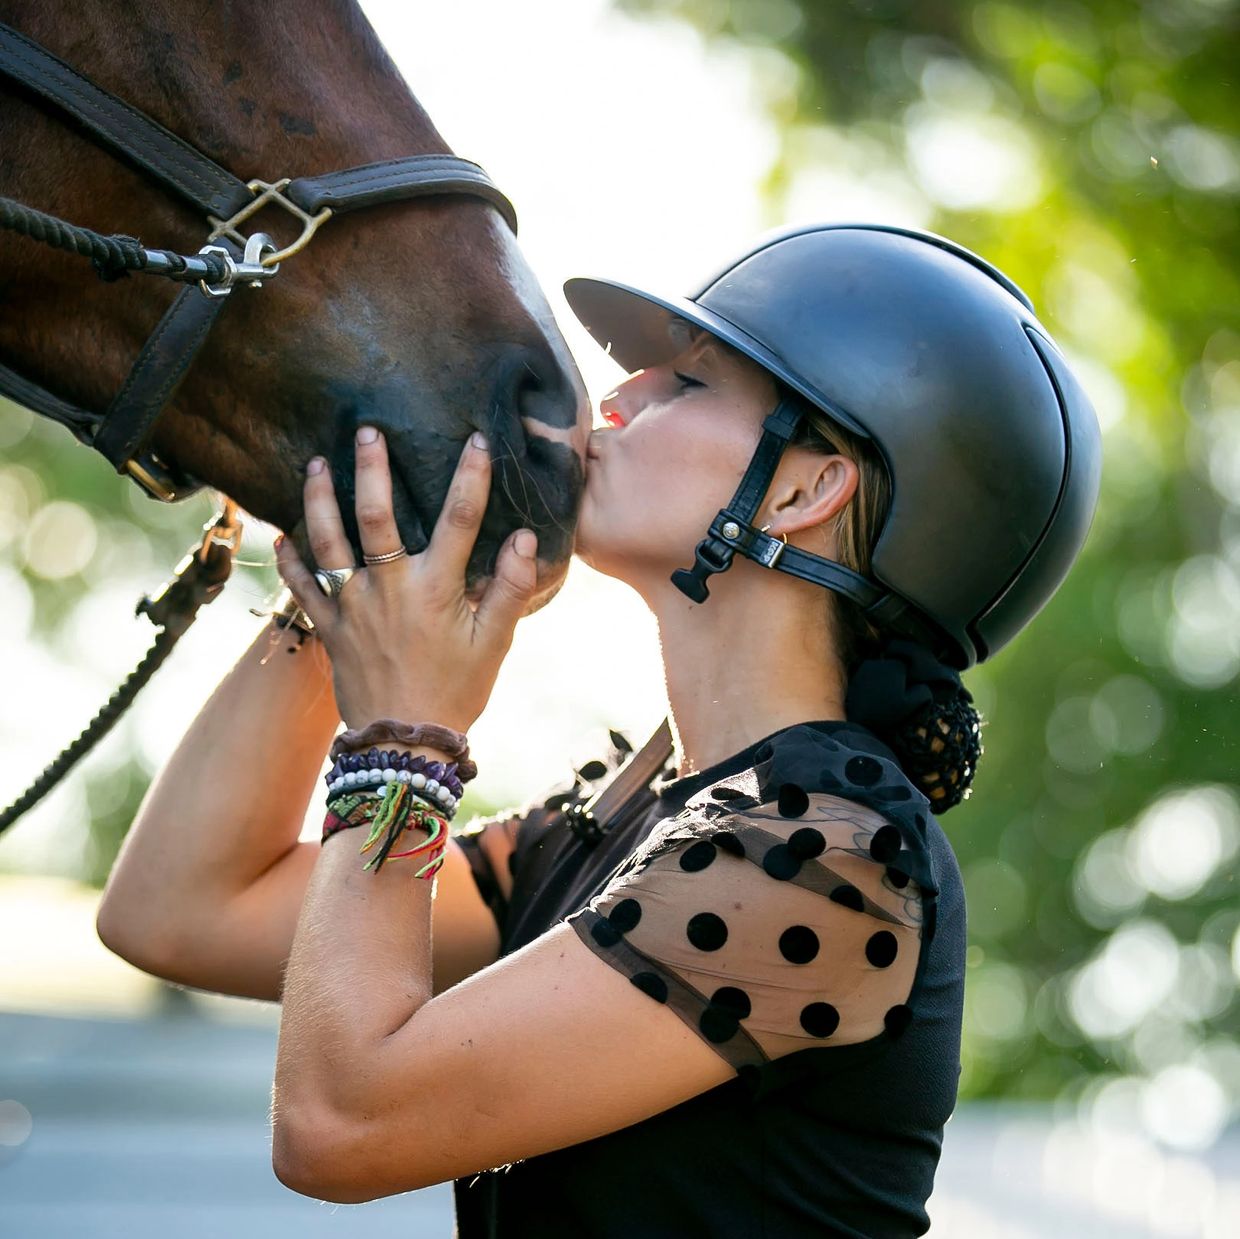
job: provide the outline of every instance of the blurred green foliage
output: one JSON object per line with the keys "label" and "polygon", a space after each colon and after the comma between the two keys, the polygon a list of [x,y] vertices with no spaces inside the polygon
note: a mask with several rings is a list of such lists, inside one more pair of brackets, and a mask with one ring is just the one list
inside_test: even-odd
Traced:
{"label": "blurred green foliage", "polygon": [[[1240,1078],[1232,1037],[1239,1026],[1236,854],[1240,825],[1234,786],[1240,767],[1240,133],[1236,80],[1240,19],[1231,0],[1165,0],[1161,3],[916,3],[912,0],[620,0],[620,9],[648,19],[690,22],[719,51],[750,55],[759,94],[779,127],[779,153],[766,187],[772,226],[805,218],[875,217],[927,226],[977,250],[1026,289],[1093,394],[1105,431],[1104,493],[1086,551],[1061,590],[1021,638],[967,678],[985,715],[985,750],[972,797],[943,820],[965,874],[971,937],[962,1094],[1043,1097],[1096,1092],[1104,1079],[1146,1083],[1173,1067],[1204,1089],[1205,1129],[1178,1135],[1202,1144],[1237,1108]],[[690,149],[694,125],[711,123],[709,101],[683,130]]]}

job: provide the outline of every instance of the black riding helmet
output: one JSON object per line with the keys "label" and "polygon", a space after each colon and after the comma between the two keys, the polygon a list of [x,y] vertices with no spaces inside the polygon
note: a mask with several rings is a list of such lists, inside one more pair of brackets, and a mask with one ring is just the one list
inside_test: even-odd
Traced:
{"label": "black riding helmet", "polygon": [[889,473],[892,505],[873,546],[870,577],[767,536],[751,525],[784,449],[804,414],[785,400],[765,419],[762,437],[733,501],[718,514],[697,549],[695,565],[672,579],[695,602],[707,599],[706,577],[729,567],[735,553],[849,596],[878,627],[920,642],[961,670],[994,655],[1028,623],[1058,589],[1085,541],[1099,494],[1102,444],[1094,409],[1025,295],[1011,280],[975,254],[933,233],[876,224],[826,224],[786,231],[765,239],[690,298],[657,296],[610,280],[572,278],[564,286],[569,305],[593,336],[627,370],[661,364],[679,351],[669,324],[677,318],[702,328],[756,361],[835,421],[875,444]]}

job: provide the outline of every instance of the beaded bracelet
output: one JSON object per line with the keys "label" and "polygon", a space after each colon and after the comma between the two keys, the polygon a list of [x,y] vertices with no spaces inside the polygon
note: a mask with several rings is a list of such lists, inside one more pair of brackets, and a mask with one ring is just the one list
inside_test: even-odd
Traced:
{"label": "beaded bracelet", "polygon": [[[363,868],[378,871],[387,860],[416,857],[426,861],[413,875],[418,879],[433,880],[442,864],[448,838],[448,823],[441,814],[428,807],[420,808],[406,784],[389,783],[380,798],[361,793],[337,798],[324,823],[323,841],[341,830],[362,825],[370,826],[369,835],[359,851],[365,854],[383,836],[383,841],[379,850]],[[429,835],[423,843],[407,851],[395,852],[391,850],[402,832],[408,829],[422,829]]]}
{"label": "beaded bracelet", "polygon": [[[343,756],[337,759],[332,768],[323,778],[330,791],[338,791],[355,786],[376,785],[398,779],[402,782],[411,782],[415,789],[427,788],[428,793],[433,795],[443,788],[457,801],[461,798],[464,790],[462,781],[458,775],[456,762],[447,764],[433,760],[424,755],[414,755],[398,750],[378,750],[372,747],[368,753]],[[421,774],[422,780],[411,777]],[[410,777],[400,777],[404,771]]]}
{"label": "beaded bracelet", "polygon": [[[418,799],[425,802],[436,811],[454,817],[461,802],[446,789],[419,773],[380,771],[375,770],[354,776],[350,775],[344,776],[328,789],[327,802],[329,807],[335,797],[357,793],[367,793],[381,796],[389,785],[396,784],[410,787]],[[394,774],[393,778],[385,778],[386,774]],[[349,783],[344,780],[351,778],[355,781]]]}

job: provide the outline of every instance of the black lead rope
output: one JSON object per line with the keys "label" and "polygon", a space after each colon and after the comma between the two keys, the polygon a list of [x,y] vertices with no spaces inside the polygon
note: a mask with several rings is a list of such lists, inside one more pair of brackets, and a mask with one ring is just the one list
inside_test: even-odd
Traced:
{"label": "black lead rope", "polygon": [[90,259],[101,279],[109,282],[123,277],[131,271],[164,276],[175,281],[189,283],[201,281],[214,285],[224,283],[228,277],[227,262],[222,254],[213,253],[185,256],[171,251],[145,248],[136,238],[124,235],[106,236],[4,197],[0,197],[0,227],[57,249]]}
{"label": "black lead rope", "polygon": [[137,614],[145,614],[160,630],[147,654],[77,738],[60,753],[13,803],[0,812],[0,833],[10,827],[45,796],[76,763],[93,749],[110,731],[168,656],[195,618],[199,608],[217,598],[231,572],[233,557],[241,535],[236,505],[229,499],[218,517],[204,528],[203,540],[194,546],[178,567],[174,577],[155,598],[144,596],[137,606]]}

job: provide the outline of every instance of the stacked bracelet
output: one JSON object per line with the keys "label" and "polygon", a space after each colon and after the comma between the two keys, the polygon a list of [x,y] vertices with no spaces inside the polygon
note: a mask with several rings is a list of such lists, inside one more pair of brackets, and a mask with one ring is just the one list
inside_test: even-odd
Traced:
{"label": "stacked bracelet", "polygon": [[423,799],[431,802],[450,812],[454,812],[463,794],[463,784],[458,774],[456,763],[447,764],[429,759],[424,755],[412,755],[404,751],[370,749],[369,753],[339,757],[325,777],[329,796],[356,789],[379,788],[388,783],[397,782],[408,785]]}
{"label": "stacked bracelet", "polygon": [[[388,859],[415,858],[424,862],[414,876],[432,880],[441,866],[448,839],[448,826],[463,794],[463,784],[476,776],[478,767],[470,760],[466,736],[452,729],[432,723],[407,724],[393,719],[380,719],[360,729],[350,729],[337,736],[329,752],[334,765],[324,778],[328,788],[328,810],[323,829],[322,842],[342,830],[366,824],[370,832],[360,851],[365,853],[383,836],[381,847],[364,868],[377,871]],[[361,749],[383,739],[413,748],[423,746],[439,751],[451,759],[448,763],[400,750]],[[407,851],[392,851],[397,839],[407,829],[422,829],[428,837],[423,843]]]}

